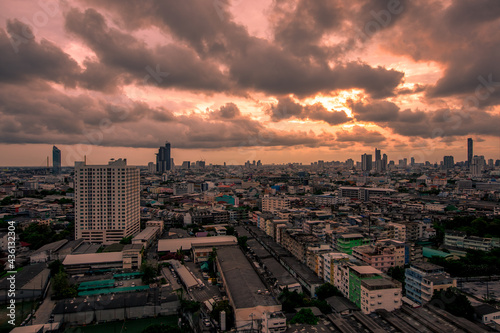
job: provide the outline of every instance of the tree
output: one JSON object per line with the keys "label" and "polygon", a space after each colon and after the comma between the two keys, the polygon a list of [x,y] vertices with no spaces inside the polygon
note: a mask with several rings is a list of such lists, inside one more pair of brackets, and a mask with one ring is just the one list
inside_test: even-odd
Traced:
{"label": "tree", "polygon": [[334,286],[330,283],[325,283],[316,289],[316,295],[319,300],[324,300],[327,298],[334,296],[343,296],[341,292]]}
{"label": "tree", "polygon": [[301,309],[292,319],[289,324],[304,324],[315,325],[318,323],[318,319],[313,313],[311,309]]}
{"label": "tree", "polygon": [[143,283],[148,284],[153,283],[157,275],[157,268],[152,264],[148,262],[146,262],[141,265],[141,271],[143,274],[142,279]]}
{"label": "tree", "polygon": [[78,293],[76,286],[70,285],[69,280],[67,274],[63,271],[61,271],[55,275],[53,279],[53,284],[54,298],[58,299],[76,297]]}
{"label": "tree", "polygon": [[388,270],[387,275],[400,282],[404,282],[405,280],[405,268],[401,266],[396,266],[394,267],[390,267]]}
{"label": "tree", "polygon": [[201,306],[201,303],[196,301],[187,300],[181,299],[180,304],[181,302],[181,311],[184,312],[189,312],[194,313],[200,310]]}
{"label": "tree", "polygon": [[56,260],[49,264],[49,268],[50,270],[51,276],[54,276],[60,272],[64,270],[62,263],[60,260]]}
{"label": "tree", "polygon": [[445,290],[435,291],[430,303],[432,305],[445,310],[450,313],[456,316],[463,317],[472,320],[474,313],[474,309],[466,296],[459,292],[457,288],[451,287]]}
{"label": "tree", "polygon": [[226,227],[226,234],[229,235],[234,235],[235,230],[234,227],[230,226]]}
{"label": "tree", "polygon": [[129,237],[125,237],[120,240],[120,244],[125,244],[123,245],[131,244],[132,242],[132,240],[133,236],[127,236]]}
{"label": "tree", "polygon": [[297,291],[290,292],[288,289],[285,289],[278,297],[282,304],[282,308],[285,312],[289,313],[293,313],[295,308],[299,307],[303,307],[307,305],[305,299],[305,297],[303,293],[297,293]]}
{"label": "tree", "polygon": [[240,236],[242,237],[238,237],[237,240],[238,244],[241,248],[246,250],[247,248],[247,241],[248,237],[246,236]]}
{"label": "tree", "polygon": [[211,313],[210,312],[210,317],[217,321],[221,320],[220,319],[220,313],[225,310],[226,316],[226,330],[230,330],[233,325],[234,321],[234,314],[233,309],[229,303],[229,301],[222,301],[215,303],[215,304]]}

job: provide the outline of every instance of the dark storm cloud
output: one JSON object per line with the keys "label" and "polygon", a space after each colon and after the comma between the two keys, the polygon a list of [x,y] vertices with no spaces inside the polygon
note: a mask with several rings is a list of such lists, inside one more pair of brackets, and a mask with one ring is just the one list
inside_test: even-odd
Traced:
{"label": "dark storm cloud", "polygon": [[313,147],[334,145],[333,138],[327,134],[318,135],[312,132],[276,130],[267,127],[261,123],[241,114],[238,107],[229,102],[214,112],[218,117],[209,119],[200,114],[176,115],[161,107],[153,108],[145,103],[125,99],[113,102],[83,94],[76,96],[68,96],[54,89],[45,83],[39,81],[32,82],[21,88],[12,84],[0,84],[0,143],[45,143],[50,142],[62,144],[90,144],[95,145],[146,148],[158,147],[166,133],[177,148],[194,149],[204,148],[209,149],[230,148],[239,147],[243,148],[267,146],[272,147],[304,146]]}
{"label": "dark storm cloud", "polygon": [[227,103],[219,108],[219,109],[213,112],[213,117],[216,118],[229,119],[233,119],[238,117],[241,116],[241,112],[236,104],[229,102],[231,103]]}
{"label": "dark storm cloud", "polygon": [[351,109],[355,118],[359,121],[366,121],[381,122],[394,120],[398,117],[399,107],[395,104],[391,102],[385,101],[375,101],[369,104],[365,104],[361,101],[357,102],[349,99],[348,105]]}
{"label": "dark storm cloud", "polygon": [[[205,63],[208,60],[222,63],[228,67],[230,81],[238,83],[234,91],[251,89],[275,95],[295,94],[302,97],[314,95],[320,92],[329,93],[336,90],[357,88],[364,90],[373,97],[379,98],[392,95],[405,74],[395,70],[388,70],[382,67],[372,67],[360,61],[343,62],[339,61],[334,65],[328,63],[311,61],[306,57],[299,56],[265,39],[251,36],[244,27],[234,22],[225,2],[200,0],[186,1],[148,1],[144,6],[129,2],[106,0],[85,2],[117,12],[122,25],[130,29],[146,28],[156,26],[191,46]],[[98,17],[96,12],[87,10],[85,17],[91,22],[96,21],[87,29],[81,17],[74,20],[74,10],[68,14],[68,25],[70,30],[79,33],[98,54],[102,54],[103,48],[109,49],[110,66],[115,61],[119,62],[128,57],[125,53],[122,58],[117,55],[123,53],[121,45],[113,48],[113,41],[120,33],[110,28],[108,33],[102,22],[102,16]],[[329,25],[327,18],[323,17],[318,24]],[[101,45],[100,41],[109,39],[110,45]],[[105,31],[105,37],[91,30]],[[319,7],[313,10],[317,15],[323,8]]]}
{"label": "dark storm cloud", "polygon": [[7,31],[0,29],[0,52],[1,56],[0,65],[0,82],[17,82],[21,84],[34,78],[37,78],[62,84],[71,87],[75,87],[77,77],[80,71],[78,64],[67,54],[62,51],[59,47],[44,39],[37,41],[31,29],[25,24],[17,20],[7,20]]}
{"label": "dark storm cloud", "polygon": [[391,129],[396,133],[404,136],[429,138],[458,136],[474,134],[482,134],[496,136],[500,136],[498,129],[498,124],[500,124],[500,115],[497,113],[489,112],[479,109],[470,110],[464,109],[460,110],[456,109],[443,109],[423,111],[421,110],[400,110],[396,104],[386,101],[373,101],[367,103],[348,101],[354,116],[357,120],[373,122],[382,127]]}
{"label": "dark storm cloud", "polygon": [[[105,90],[113,89],[113,83],[118,82],[117,75],[121,75],[123,80],[132,79],[139,83],[153,84],[162,87],[172,87],[186,89],[216,91],[221,91],[229,87],[229,82],[222,74],[215,63],[207,60],[202,61],[194,51],[181,45],[168,44],[151,49],[143,42],[130,35],[109,27],[102,15],[93,9],[88,9],[83,13],[74,8],[66,14],[66,29],[80,38],[94,51],[101,63],[87,62],[88,67],[83,76],[86,80],[88,88],[101,88]],[[104,77],[104,73],[109,74],[109,77]]]}
{"label": "dark storm cloud", "polygon": [[316,103],[312,105],[302,105],[293,101],[290,97],[279,98],[277,105],[272,105],[265,111],[270,115],[272,120],[276,122],[285,119],[294,118],[303,120],[308,119],[312,120],[323,121],[331,125],[336,125],[345,123],[353,120],[347,116],[345,112],[341,111],[329,111],[320,103]]}
{"label": "dark storm cloud", "polygon": [[[495,0],[471,0],[453,1],[447,6],[441,1],[428,0],[408,3],[407,15],[404,15],[397,29],[386,35],[388,38],[383,41],[387,49],[396,54],[408,55],[417,61],[435,61],[445,69],[443,75],[434,86],[428,86],[427,93],[428,98],[452,97],[473,98],[479,92],[484,98],[477,98],[477,105],[483,106],[500,104],[500,64],[497,60],[500,56],[500,35],[495,32],[500,30],[500,2]],[[490,75],[496,84],[486,88],[483,83]]]}

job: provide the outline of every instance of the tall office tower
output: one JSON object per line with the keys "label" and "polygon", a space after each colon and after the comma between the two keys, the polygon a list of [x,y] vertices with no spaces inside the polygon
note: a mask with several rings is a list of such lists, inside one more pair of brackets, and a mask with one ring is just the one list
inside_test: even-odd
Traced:
{"label": "tall office tower", "polygon": [[387,170],[388,160],[388,158],[386,154],[383,154],[382,161],[382,170],[385,171]]}
{"label": "tall office tower", "polygon": [[159,147],[159,151],[156,155],[156,172],[160,174],[161,174],[172,169],[171,152],[171,145],[167,140],[164,147]]}
{"label": "tall office tower", "polygon": [[362,162],[362,171],[368,172],[372,170],[372,155],[370,154],[366,154],[366,153],[361,156]]}
{"label": "tall office tower", "polygon": [[381,172],[382,170],[382,166],[381,151],[379,149],[375,148],[375,169],[377,172]]}
{"label": "tall office tower", "polygon": [[485,160],[484,156],[477,156],[477,155],[473,157],[472,160],[471,168],[470,168],[472,176],[481,176],[484,169],[486,163]]}
{"label": "tall office tower", "polygon": [[454,168],[454,157],[452,156],[444,156],[443,163],[444,168],[446,169],[450,169]]}
{"label": "tall office tower", "polygon": [[415,158],[413,157],[411,157],[411,164],[409,165],[414,166],[415,164]]}
{"label": "tall office tower", "polygon": [[190,161],[184,161],[182,164],[182,169],[190,169],[191,164]]}
{"label": "tall office tower", "polygon": [[61,172],[61,150],[59,149],[55,146],[53,146],[53,173],[56,174],[60,174]]}
{"label": "tall office tower", "polygon": [[488,159],[488,167],[493,168],[494,166],[494,160],[492,159]]}
{"label": "tall office tower", "polygon": [[473,140],[472,138],[468,138],[467,141],[467,165],[469,168],[470,169],[472,164],[472,160],[474,155],[473,154]]}
{"label": "tall office tower", "polygon": [[111,160],[107,165],[88,165],[84,162],[75,162],[75,239],[82,238],[90,242],[108,244],[118,242],[123,238],[137,234],[140,230],[140,183],[139,168],[127,165],[126,159]]}

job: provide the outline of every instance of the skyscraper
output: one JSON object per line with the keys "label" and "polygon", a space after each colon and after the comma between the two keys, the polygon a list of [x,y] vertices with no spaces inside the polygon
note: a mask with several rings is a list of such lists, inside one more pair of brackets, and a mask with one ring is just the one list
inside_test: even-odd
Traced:
{"label": "skyscraper", "polygon": [[467,165],[469,168],[470,169],[472,164],[472,160],[474,155],[473,154],[473,140],[472,138],[468,138],[467,141]]}
{"label": "skyscraper", "polygon": [[107,165],[87,165],[83,162],[75,162],[75,239],[82,238],[93,243],[103,243],[107,244],[118,242],[123,238],[137,234],[140,230],[140,202],[139,171],[138,167],[127,166],[126,159],[111,160]]}
{"label": "skyscraper", "polygon": [[59,149],[55,146],[53,146],[53,174],[60,174],[61,172],[61,150]]}
{"label": "skyscraper", "polygon": [[382,170],[385,171],[387,170],[388,160],[388,158],[386,154],[383,154],[382,161]]}
{"label": "skyscraper", "polygon": [[454,157],[452,156],[444,156],[443,163],[444,168],[447,169],[452,169],[454,166]]}
{"label": "skyscraper", "polygon": [[172,169],[171,158],[171,145],[167,140],[164,147],[159,147],[159,151],[156,155],[156,172],[160,174],[161,174]]}
{"label": "skyscraper", "polygon": [[473,157],[472,160],[470,168],[471,172],[471,175],[475,177],[479,177],[481,176],[484,169],[486,163],[485,160],[484,156],[477,156],[477,155]]}
{"label": "skyscraper", "polygon": [[375,148],[375,169],[378,173],[379,172],[383,171],[382,166],[381,151],[379,149]]}
{"label": "skyscraper", "polygon": [[361,156],[362,162],[362,171],[368,172],[372,170],[372,155],[370,154],[366,154],[366,153]]}

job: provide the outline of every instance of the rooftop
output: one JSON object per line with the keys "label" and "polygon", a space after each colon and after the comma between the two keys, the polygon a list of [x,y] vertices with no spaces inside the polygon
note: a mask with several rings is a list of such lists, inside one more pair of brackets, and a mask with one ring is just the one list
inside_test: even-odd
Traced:
{"label": "rooftop", "polygon": [[199,245],[213,246],[230,244],[232,243],[236,244],[237,242],[236,237],[232,236],[215,236],[211,237],[199,237],[201,238],[193,237],[189,238],[167,239],[160,239],[158,242],[158,252],[175,252],[180,249],[185,250],[191,250],[193,244]]}
{"label": "rooftop", "polygon": [[381,274],[383,273],[379,270],[371,266],[351,266],[350,268],[360,274]]}
{"label": "rooftop", "polygon": [[411,262],[411,267],[427,272],[442,271],[445,269],[441,266],[426,262],[413,262],[412,264]]}
{"label": "rooftop", "polygon": [[266,291],[266,287],[237,245],[232,247],[224,247],[217,250],[217,259],[219,264],[222,269],[222,273],[227,284],[226,287],[234,302],[235,309],[250,308],[258,306],[275,306],[279,304],[272,296],[261,293]]}
{"label": "rooftop", "polygon": [[88,264],[99,263],[118,262],[122,261],[122,252],[110,252],[108,253],[97,253],[87,254],[67,255],[64,261],[63,260],[63,265],[73,265]]}

